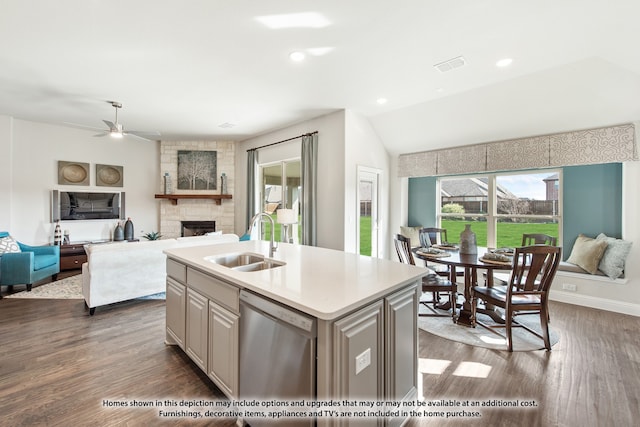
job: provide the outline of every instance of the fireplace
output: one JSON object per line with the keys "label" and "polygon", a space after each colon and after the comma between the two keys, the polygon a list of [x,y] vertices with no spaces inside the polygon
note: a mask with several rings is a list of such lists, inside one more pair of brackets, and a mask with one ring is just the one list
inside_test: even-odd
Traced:
{"label": "fireplace", "polygon": [[181,221],[181,236],[183,237],[204,235],[208,233],[216,231],[216,221]]}

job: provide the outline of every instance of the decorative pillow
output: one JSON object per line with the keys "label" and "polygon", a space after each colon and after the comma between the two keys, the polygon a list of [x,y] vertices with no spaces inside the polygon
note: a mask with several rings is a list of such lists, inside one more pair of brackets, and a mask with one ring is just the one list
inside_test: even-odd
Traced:
{"label": "decorative pillow", "polygon": [[603,255],[608,245],[606,241],[602,240],[597,240],[580,234],[575,242],[570,256],[567,260],[567,262],[577,265],[591,274],[596,274],[598,270],[598,266]]}
{"label": "decorative pillow", "polygon": [[7,253],[18,253],[22,251],[14,238],[10,236],[5,236],[7,237],[0,238],[0,255]]}
{"label": "decorative pillow", "polygon": [[406,227],[408,226],[400,226],[400,234],[410,239],[411,246],[414,247],[420,246],[419,231],[423,226]]}
{"label": "decorative pillow", "polygon": [[597,268],[613,280],[621,276],[624,271],[626,259],[631,249],[632,242],[606,236],[603,232],[595,238],[599,241],[606,241],[608,245]]}

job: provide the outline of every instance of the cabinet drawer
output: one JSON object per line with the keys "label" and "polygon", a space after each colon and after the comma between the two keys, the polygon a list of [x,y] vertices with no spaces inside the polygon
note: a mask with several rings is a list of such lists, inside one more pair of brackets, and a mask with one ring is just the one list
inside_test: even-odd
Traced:
{"label": "cabinet drawer", "polygon": [[210,299],[226,307],[235,312],[239,312],[239,288],[196,270],[189,268],[187,270],[187,283],[189,287],[194,289],[206,296]]}
{"label": "cabinet drawer", "polygon": [[63,255],[80,255],[85,254],[84,245],[62,245],[60,248],[60,254]]}
{"label": "cabinet drawer", "polygon": [[87,262],[87,255],[77,255],[75,256],[66,256],[60,258],[60,269],[65,270],[80,269],[83,263]]}
{"label": "cabinet drawer", "polygon": [[171,259],[167,259],[166,270],[167,275],[182,283],[186,283],[186,265],[180,263]]}

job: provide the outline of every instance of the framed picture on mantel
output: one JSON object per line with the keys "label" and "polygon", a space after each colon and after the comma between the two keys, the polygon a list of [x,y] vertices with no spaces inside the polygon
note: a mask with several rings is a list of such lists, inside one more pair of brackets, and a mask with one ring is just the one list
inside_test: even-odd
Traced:
{"label": "framed picture on mantel", "polygon": [[178,179],[177,188],[183,190],[217,190],[217,151],[178,151]]}

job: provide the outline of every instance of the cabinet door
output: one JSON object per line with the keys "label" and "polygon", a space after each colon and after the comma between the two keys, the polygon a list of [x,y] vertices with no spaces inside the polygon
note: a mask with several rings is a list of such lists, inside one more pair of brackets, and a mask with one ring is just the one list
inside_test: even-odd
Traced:
{"label": "cabinet door", "polygon": [[189,288],[187,291],[186,315],[186,352],[195,363],[206,373],[207,371],[208,330],[208,299]]}
{"label": "cabinet door", "polygon": [[[418,329],[417,324],[419,295],[417,285],[408,289],[404,289],[390,296],[385,299],[385,324],[386,340],[385,369],[385,400],[392,401],[413,401],[417,398],[418,354]],[[387,426],[400,426],[405,418],[387,419]]]}
{"label": "cabinet door", "polygon": [[[336,399],[361,400],[382,400],[384,396],[384,322],[383,315],[384,307],[382,301],[378,301],[334,323],[334,395]],[[339,425],[368,425],[375,426],[381,424],[382,419],[370,418],[352,420],[344,418],[340,420]]]}
{"label": "cabinet door", "polygon": [[186,287],[172,279],[168,277],[166,289],[166,340],[167,344],[178,344],[184,351],[185,347],[185,319]]}
{"label": "cabinet door", "polygon": [[209,368],[208,375],[221,389],[227,396],[233,399],[237,398],[238,384],[238,368],[239,316],[236,314],[209,300]]}

